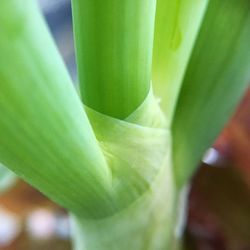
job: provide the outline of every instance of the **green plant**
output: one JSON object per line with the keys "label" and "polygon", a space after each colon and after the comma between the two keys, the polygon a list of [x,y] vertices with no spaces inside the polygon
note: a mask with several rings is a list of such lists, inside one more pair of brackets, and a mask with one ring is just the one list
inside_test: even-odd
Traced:
{"label": "green plant", "polygon": [[212,142],[229,117],[248,84],[250,77],[250,53],[248,46],[250,39],[250,0],[209,0],[170,1],[166,0],[73,0],[73,12],[80,95],[76,91],[36,4],[33,0],[2,0],[0,4],[0,140],[0,162],[55,201],[70,211],[72,217],[76,249],[173,249],[177,247],[180,236],[176,227],[181,227],[182,222],[178,219],[186,206],[179,205],[180,196],[184,202],[186,185],[204,151]]}

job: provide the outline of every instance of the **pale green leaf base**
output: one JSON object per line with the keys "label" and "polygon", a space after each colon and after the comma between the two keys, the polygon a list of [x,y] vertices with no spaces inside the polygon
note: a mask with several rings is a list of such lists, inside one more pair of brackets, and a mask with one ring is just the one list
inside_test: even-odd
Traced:
{"label": "pale green leaf base", "polygon": [[72,222],[74,242],[75,243],[74,248],[76,250],[127,250],[154,250],[173,249],[174,233],[176,217],[176,202],[175,198],[176,192],[174,187],[169,158],[168,156],[164,167],[157,177],[150,190],[129,207],[113,216],[100,220],[86,220],[72,216]]}
{"label": "pale green leaf base", "polygon": [[[166,126],[167,123],[159,108],[159,105],[151,91],[143,104],[124,121],[112,118],[96,112],[90,109],[86,108],[91,123],[112,172],[113,180],[112,185],[113,199],[113,203],[118,209],[111,214],[99,218],[88,219],[84,216],[72,215],[72,222],[75,250],[121,250],[125,249],[136,250],[153,250],[174,249],[176,219],[179,212],[177,209],[178,198],[178,193],[175,187],[174,178],[172,174],[171,141],[170,131]],[[101,206],[99,210],[104,209]]]}

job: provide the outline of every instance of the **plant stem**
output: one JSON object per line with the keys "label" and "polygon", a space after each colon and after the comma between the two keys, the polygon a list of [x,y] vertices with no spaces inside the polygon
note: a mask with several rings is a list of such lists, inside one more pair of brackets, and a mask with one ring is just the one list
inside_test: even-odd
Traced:
{"label": "plant stem", "polygon": [[171,125],[175,108],[185,71],[189,61],[190,55],[206,10],[208,0],[187,0],[183,1],[179,0],[158,0],[157,3],[154,41],[153,64],[152,78],[154,93],[161,98],[161,107],[167,116],[169,124]]}
{"label": "plant stem", "polygon": [[173,231],[174,231],[176,218],[176,192],[174,186],[170,162],[168,164],[159,174],[149,191],[136,201],[136,202],[126,209],[110,217],[99,220],[88,220],[73,216],[73,234],[75,246],[74,247],[75,250],[125,250],[129,249],[134,250],[156,250],[172,249],[175,239]]}
{"label": "plant stem", "polygon": [[110,116],[123,119],[135,110],[142,102],[146,97],[150,87],[154,24],[156,0],[125,0],[121,1],[113,0],[73,0],[73,10],[74,28],[78,67],[81,95],[84,103],[95,110]]}

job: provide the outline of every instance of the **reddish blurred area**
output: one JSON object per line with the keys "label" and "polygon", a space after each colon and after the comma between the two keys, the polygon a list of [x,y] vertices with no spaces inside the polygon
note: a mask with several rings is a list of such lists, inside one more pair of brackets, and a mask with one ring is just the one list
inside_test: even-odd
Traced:
{"label": "reddish blurred area", "polygon": [[239,107],[237,111],[218,139],[215,144],[215,148],[217,148],[223,157],[227,161],[223,164],[233,165],[237,168],[242,176],[245,182],[250,186],[250,88],[249,88]]}
{"label": "reddish blurred area", "polygon": [[249,88],[238,109],[215,143],[213,149],[212,153],[216,153],[216,158],[211,165],[203,163],[194,177],[189,199],[189,206],[188,223],[186,231],[186,242],[189,250],[250,250],[250,88]]}

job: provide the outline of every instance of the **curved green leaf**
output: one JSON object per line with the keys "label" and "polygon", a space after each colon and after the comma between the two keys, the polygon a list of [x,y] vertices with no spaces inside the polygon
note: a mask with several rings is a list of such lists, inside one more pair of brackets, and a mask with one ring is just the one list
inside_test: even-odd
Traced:
{"label": "curved green leaf", "polygon": [[179,98],[173,124],[173,138],[174,162],[177,181],[180,186],[186,182],[188,177],[190,177],[199,161],[207,148],[211,145],[225,123],[230,117],[247,86],[250,80],[250,1],[248,0],[229,0],[225,1],[217,0],[210,0],[207,11],[188,66]]}
{"label": "curved green leaf", "polygon": [[79,98],[72,84],[66,69],[50,35],[36,4],[33,0],[27,0],[24,5],[23,0],[2,0],[0,4],[0,106],[0,161],[6,166],[51,198],[75,213],[92,214],[97,211],[92,208],[106,203],[111,177],[106,162],[93,132]]}
{"label": "curved green leaf", "polygon": [[183,1],[179,0],[158,0],[157,3],[154,40],[153,63],[152,80],[155,94],[161,98],[161,106],[166,114],[170,125],[171,123],[177,99],[184,75],[196,37],[200,27],[206,8],[208,0],[187,0]]}

